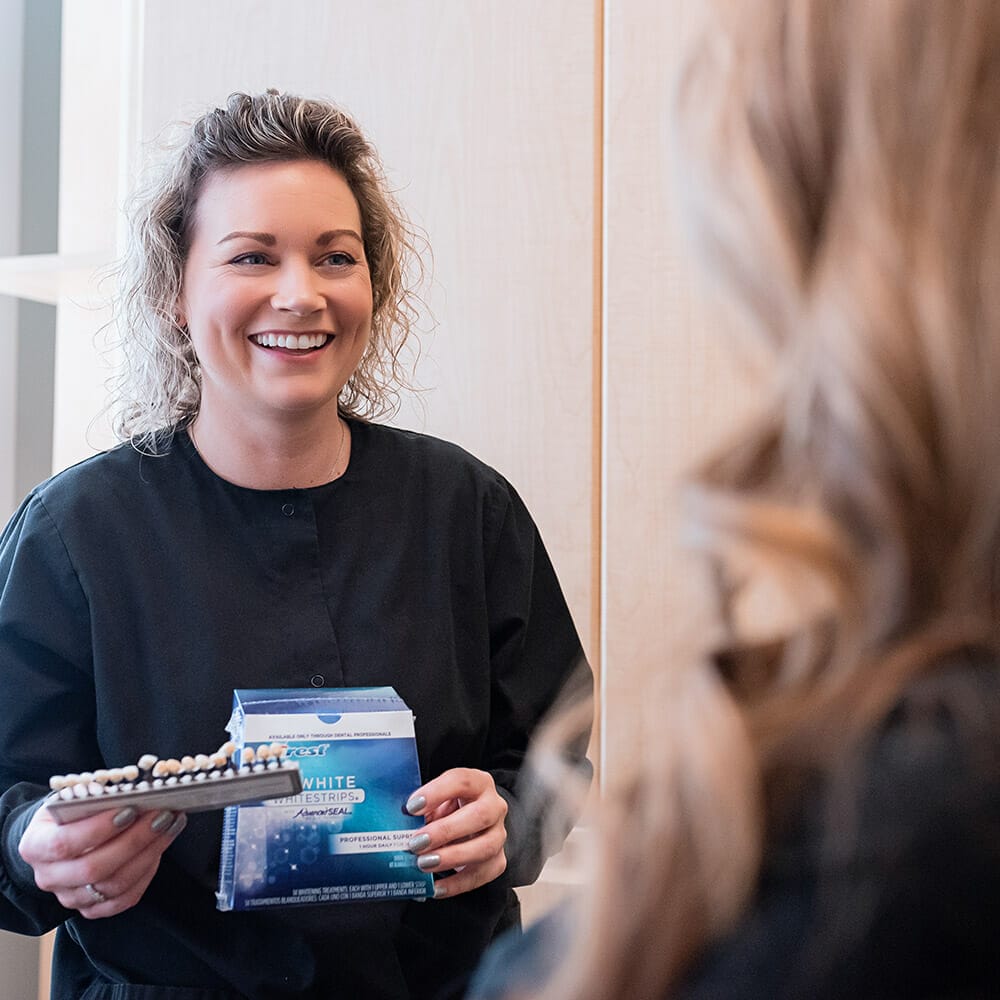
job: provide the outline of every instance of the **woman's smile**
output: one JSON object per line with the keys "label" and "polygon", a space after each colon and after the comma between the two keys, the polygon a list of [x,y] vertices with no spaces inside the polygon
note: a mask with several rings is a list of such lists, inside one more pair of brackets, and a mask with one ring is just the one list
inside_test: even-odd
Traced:
{"label": "woman's smile", "polygon": [[311,354],[321,350],[335,339],[333,334],[319,332],[299,333],[293,331],[279,330],[252,334],[249,339],[258,346],[270,351],[277,351],[292,355]]}

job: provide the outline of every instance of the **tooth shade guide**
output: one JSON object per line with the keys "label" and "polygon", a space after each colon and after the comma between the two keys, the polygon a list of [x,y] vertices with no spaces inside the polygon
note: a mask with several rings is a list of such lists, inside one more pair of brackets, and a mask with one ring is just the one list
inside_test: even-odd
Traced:
{"label": "tooth shade guide", "polygon": [[[194,781],[156,787],[149,785],[144,789],[131,788],[113,793],[113,804],[109,794],[89,795],[86,785],[77,784],[52,793],[47,802],[48,809],[58,823],[65,823],[112,808],[117,810],[131,804],[141,811],[157,811],[165,809],[181,812],[202,812],[244,803],[265,801],[298,794],[303,788],[298,764],[289,761],[280,767],[232,772],[210,781]],[[62,798],[68,793],[70,798]]]}

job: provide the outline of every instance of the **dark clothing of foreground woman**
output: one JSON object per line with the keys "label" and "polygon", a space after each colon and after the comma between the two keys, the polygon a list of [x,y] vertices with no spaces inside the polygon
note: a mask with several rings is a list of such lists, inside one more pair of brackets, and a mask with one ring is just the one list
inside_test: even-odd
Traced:
{"label": "dark clothing of foreground woman", "polygon": [[[799,801],[800,808],[775,835],[765,857],[756,899],[735,931],[706,954],[671,1000],[982,1000],[1000,995],[1000,948],[996,945],[1000,918],[1000,688],[997,664],[970,653],[912,685],[876,733],[849,785],[856,790],[856,822],[852,822],[852,800],[830,801],[818,781]],[[487,955],[468,1000],[498,1000],[521,984],[536,985],[567,952],[567,914],[559,913],[529,929],[522,941],[507,937]]]}

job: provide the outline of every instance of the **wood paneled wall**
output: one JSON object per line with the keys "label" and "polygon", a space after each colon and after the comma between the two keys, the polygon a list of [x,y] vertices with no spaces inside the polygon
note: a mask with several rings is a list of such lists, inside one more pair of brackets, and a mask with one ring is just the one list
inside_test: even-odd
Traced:
{"label": "wood paneled wall", "polygon": [[612,775],[630,750],[649,677],[678,666],[678,657],[696,641],[689,633],[701,627],[702,567],[683,543],[678,500],[684,477],[746,412],[753,390],[731,358],[732,317],[710,299],[707,282],[694,265],[680,223],[670,120],[675,74],[699,12],[696,3],[607,0],[605,78],[606,92],[604,293],[606,314],[602,332],[605,357],[603,423],[605,439],[604,518],[603,692],[605,769]]}
{"label": "wood paneled wall", "polygon": [[[332,98],[351,111],[374,139],[401,199],[434,249],[416,381],[424,390],[404,408],[398,422],[458,441],[505,473],[522,493],[542,528],[591,658],[602,669],[602,758],[609,767],[624,750],[646,676],[670,665],[681,623],[689,620],[690,568],[677,540],[676,489],[679,477],[746,405],[748,391],[731,372],[718,317],[693,280],[670,186],[672,150],[667,126],[671,85],[693,9],[679,2],[613,0],[494,3],[490,0],[377,0],[361,5],[323,0],[108,3],[98,9],[82,0],[65,0],[62,251],[109,251],[120,234],[120,205],[130,182],[168,123],[193,116],[236,90],[282,89]],[[56,466],[62,466],[110,440],[102,424],[86,429],[103,396],[105,373],[96,360],[92,334],[105,315],[76,300],[61,308]]]}
{"label": "wood paneled wall", "polygon": [[[676,487],[685,470],[746,407],[749,391],[732,372],[721,321],[692,278],[670,186],[669,94],[691,8],[678,0],[507,0],[376,0],[354,5],[338,0],[124,2],[101,5],[65,0],[62,251],[111,252],[121,227],[117,209],[149,145],[168,122],[195,115],[233,91],[272,87],[335,99],[354,114],[378,146],[401,200],[426,233],[434,253],[416,382],[425,389],[401,414],[398,422],[457,441],[505,473],[522,493],[541,527],[601,683],[601,736],[595,750],[607,775],[623,761],[648,676],[672,666],[679,636],[691,619],[690,564],[677,541]],[[109,442],[105,426],[84,430],[103,396],[103,375],[92,340],[101,312],[68,302],[60,309],[59,408],[55,451],[57,468]]]}

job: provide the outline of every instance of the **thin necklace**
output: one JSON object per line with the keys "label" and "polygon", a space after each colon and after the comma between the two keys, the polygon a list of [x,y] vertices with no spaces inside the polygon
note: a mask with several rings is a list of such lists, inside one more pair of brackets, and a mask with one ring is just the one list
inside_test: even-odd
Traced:
{"label": "thin necklace", "polygon": [[341,431],[340,442],[331,473],[330,481],[337,479],[345,470],[338,474],[337,470],[343,451],[347,436],[346,429],[346,423],[338,414],[338,420]]}
{"label": "thin necklace", "polygon": [[[337,479],[346,469],[341,471],[338,475],[337,470],[343,452],[347,437],[346,426],[346,422],[338,415],[338,421],[341,431],[338,449],[331,471],[329,481],[331,482]],[[192,422],[186,428],[189,439],[196,453],[205,461],[204,457],[196,441]]]}

